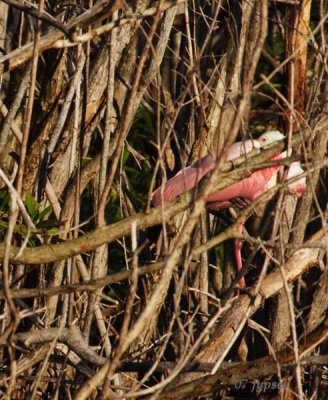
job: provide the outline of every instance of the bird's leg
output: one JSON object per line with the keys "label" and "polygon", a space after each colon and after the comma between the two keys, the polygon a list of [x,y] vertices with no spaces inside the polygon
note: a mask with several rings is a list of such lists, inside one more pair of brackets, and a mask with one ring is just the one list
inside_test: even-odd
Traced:
{"label": "bird's leg", "polygon": [[[241,241],[238,237],[236,240],[235,238],[235,256],[236,260],[237,272],[238,273],[242,270],[242,266],[241,247]],[[246,285],[244,277],[242,277],[239,283],[241,288],[245,288],[247,286]],[[241,234],[243,233],[243,226],[244,225],[240,224],[237,229],[237,232]]]}
{"label": "bird's leg", "polygon": [[[237,269],[237,273],[241,272],[242,267],[241,246],[241,240],[239,239],[235,239],[235,256]],[[238,197],[231,200],[233,207],[233,209],[241,210],[247,206],[250,202],[249,200],[242,198]],[[242,276],[239,283],[241,288],[245,288],[246,286],[245,280]],[[242,224],[238,226],[237,231],[238,233],[242,234],[244,228],[243,224]]]}
{"label": "bird's leg", "polygon": [[[241,244],[241,241],[239,238],[235,239],[235,243],[234,247],[236,264],[237,270],[237,275],[242,269]],[[234,198],[232,202],[233,206],[229,210],[232,215],[235,219],[237,218],[237,214],[234,208],[241,209],[248,203],[243,199],[239,198]],[[239,284],[241,288],[245,288],[246,286],[245,280],[243,276],[239,282]],[[237,228],[237,233],[242,234],[244,228],[243,224],[239,224]]]}

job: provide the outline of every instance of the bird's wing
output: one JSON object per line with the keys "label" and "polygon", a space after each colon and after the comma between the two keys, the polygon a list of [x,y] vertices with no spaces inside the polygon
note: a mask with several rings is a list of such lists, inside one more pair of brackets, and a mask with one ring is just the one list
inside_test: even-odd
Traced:
{"label": "bird's wing", "polygon": [[162,188],[160,187],[155,190],[152,197],[152,203],[156,206],[160,204],[163,200],[165,204],[167,202],[172,200],[183,193],[189,191],[194,188],[197,184],[204,176],[208,172],[214,168],[215,163],[212,156],[208,155],[199,160],[195,162],[189,167],[183,169],[165,183],[162,195]]}
{"label": "bird's wing", "polygon": [[[152,197],[152,202],[155,206],[159,205],[162,201],[167,202],[171,200],[185,192],[189,191],[194,188],[201,179],[210,171],[214,169],[215,165],[215,161],[211,155],[208,155],[196,161],[190,166],[183,169],[165,183],[164,188],[160,187],[155,190]],[[235,143],[230,147],[227,158],[227,162],[233,160],[244,154],[251,152],[254,148],[260,148],[261,144],[256,140],[243,140],[245,141]],[[240,187],[233,185],[222,192],[218,192],[216,197],[209,196],[210,202],[216,202],[215,207],[225,206],[219,202],[228,200],[234,197],[238,197],[238,192],[236,195],[236,190]],[[273,140],[273,133],[269,133],[267,141]],[[249,194],[249,190],[247,190],[247,194]],[[249,196],[241,196],[247,198]]]}

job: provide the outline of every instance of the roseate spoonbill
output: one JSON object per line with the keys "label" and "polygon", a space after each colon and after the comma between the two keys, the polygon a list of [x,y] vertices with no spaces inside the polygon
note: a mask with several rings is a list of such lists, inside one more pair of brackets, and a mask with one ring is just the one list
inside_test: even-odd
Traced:
{"label": "roseate spoonbill", "polygon": [[[170,201],[181,194],[192,189],[207,173],[215,168],[215,160],[211,155],[207,155],[199,160],[195,161],[191,166],[184,168],[173,177],[166,182],[164,188],[163,195],[160,187],[155,190],[152,197],[152,201],[155,206],[159,205],[162,201],[166,202]],[[276,166],[257,171],[248,178],[237,182],[222,190],[211,195],[206,198],[207,206],[211,208],[209,203],[221,202],[236,197],[243,197],[252,201],[259,196],[258,192],[261,191],[260,195],[267,190],[267,183],[275,172],[279,170],[280,166]],[[247,140],[233,144],[230,149],[227,157],[227,161],[233,160],[244,154],[248,153],[254,149],[259,149],[264,146],[285,138],[283,134],[278,131],[265,132],[258,140]],[[283,157],[278,156],[273,159],[278,159]],[[256,179],[252,178],[256,173]]]}
{"label": "roseate spoonbill", "polygon": [[[216,210],[232,206],[231,198],[242,198],[252,201],[277,184],[277,174],[281,166],[278,165],[255,171],[252,175],[233,184],[206,197],[206,207],[212,210]],[[164,188],[160,187],[155,190],[152,197],[152,202],[154,206],[161,204],[162,200],[165,204],[181,194],[194,188],[197,184],[207,173],[215,168],[215,160],[211,155],[207,155],[199,160],[195,161],[192,165],[183,169],[165,183]],[[259,149],[286,137],[279,131],[271,131],[265,133],[257,140],[247,140],[243,142],[238,142],[232,145],[227,156],[227,161],[230,161],[257,148]],[[288,191],[299,198],[305,190],[305,177],[295,181],[288,186]],[[241,248],[240,239],[235,239],[235,252],[237,271],[238,272],[242,269]],[[290,167],[287,178],[295,177],[304,172],[300,166],[299,162],[293,162]],[[288,153],[284,152],[279,155],[272,158],[272,160],[278,160],[286,157]],[[240,286],[245,288],[245,281],[243,277],[240,281]],[[237,229],[241,234],[243,230],[242,225]]]}

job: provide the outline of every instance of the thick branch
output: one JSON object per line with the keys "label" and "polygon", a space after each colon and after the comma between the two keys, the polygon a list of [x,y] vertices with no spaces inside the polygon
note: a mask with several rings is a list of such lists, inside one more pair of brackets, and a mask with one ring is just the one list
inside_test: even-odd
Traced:
{"label": "thick branch", "polygon": [[[284,288],[284,282],[279,268],[277,268],[263,279],[260,289],[259,294],[254,293],[256,296],[251,299],[249,295],[242,295],[236,300],[232,310],[223,317],[218,326],[212,338],[207,344],[205,348],[196,356],[195,360],[199,362],[216,362],[218,366],[224,359],[229,350],[239,335],[240,331],[246,323],[248,318],[255,313],[258,308],[263,304],[263,301],[275,295]],[[296,279],[308,269],[317,263],[320,252],[320,247],[326,244],[327,240],[327,229],[323,228],[313,236],[306,244],[316,244],[319,248],[305,248],[295,251],[293,255],[288,259],[283,267],[285,271],[285,275],[288,283],[290,283]]]}
{"label": "thick branch", "polygon": [[[131,224],[136,223],[139,230],[141,230],[161,223],[163,216],[161,206],[149,210],[149,213],[140,213],[115,223],[97,229],[78,238],[67,241],[57,244],[49,244],[34,248],[26,248],[21,255],[18,256],[20,248],[12,246],[10,252],[10,261],[14,264],[40,264],[49,263],[61,260],[83,253],[91,251],[103,244],[112,242],[123,236],[129,236],[131,229]],[[228,174],[221,176],[219,180],[210,192],[212,193],[222,189],[239,180],[249,176],[251,172],[264,167],[260,163],[269,159],[283,150],[284,142],[279,142],[268,149],[253,157],[249,157],[245,163],[245,157],[241,157],[233,161],[234,166],[242,165],[245,168],[235,169]],[[174,216],[187,209],[193,198],[189,193],[180,196],[165,206],[164,211],[165,220],[169,220]],[[224,165],[222,172],[230,171],[233,163],[229,162]],[[4,243],[0,243],[0,257],[3,257],[4,247]],[[206,184],[206,180],[200,184]]]}
{"label": "thick branch", "polygon": [[[238,364],[226,365],[219,369],[217,373],[199,378],[179,386],[172,386],[156,398],[164,400],[177,400],[188,399],[211,393],[221,387],[221,385],[234,386],[238,384],[255,381],[255,380],[271,376],[277,374],[277,363],[267,356],[259,359],[253,362]],[[303,354],[310,350],[316,345],[326,340],[328,336],[328,327],[325,325],[310,335],[304,345],[300,346],[300,349]],[[277,354],[277,358],[280,366],[284,368],[294,366],[293,353],[290,349]],[[301,365],[307,364],[307,358],[302,358]]]}

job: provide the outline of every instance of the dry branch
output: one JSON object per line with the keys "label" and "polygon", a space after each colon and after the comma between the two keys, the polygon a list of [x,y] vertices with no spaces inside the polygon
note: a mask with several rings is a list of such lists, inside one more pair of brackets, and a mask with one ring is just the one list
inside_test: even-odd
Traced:
{"label": "dry branch", "polygon": [[[162,208],[160,206],[150,210],[147,214],[140,213],[108,226],[101,227],[76,239],[74,239],[57,244],[53,244],[45,245],[34,248],[26,248],[21,255],[17,256],[20,250],[16,246],[11,246],[10,251],[10,259],[13,264],[43,264],[62,260],[78,254],[82,254],[90,251],[105,243],[110,243],[121,237],[129,235],[132,223],[136,223],[139,230],[162,223]],[[235,169],[230,173],[217,179],[217,183],[211,188],[210,193],[211,193],[228,186],[232,183],[250,175],[250,172],[264,167],[261,163],[271,158],[282,151],[284,144],[280,143],[275,145],[252,158],[248,157],[247,170]],[[165,219],[168,221],[175,215],[187,209],[188,205],[192,203],[192,196],[185,194],[165,206],[164,211]],[[238,159],[234,160],[233,165],[240,165],[240,162],[245,161],[245,156]],[[222,170],[226,172],[232,168],[232,163],[228,162]],[[0,258],[4,250],[4,244],[0,244]]]}
{"label": "dry branch", "polygon": [[[327,2],[321,1],[311,9],[311,1],[240,1],[190,2],[183,0],[131,1],[33,2],[6,0],[0,4],[0,149],[1,190],[0,195],[0,255],[3,259],[0,296],[1,365],[1,389],[7,398],[66,397],[81,400],[89,398],[181,398],[230,396],[235,384],[276,378],[281,385],[270,390],[270,396],[289,397],[293,390],[310,398],[322,396],[327,334],[326,314],[327,264],[327,96]],[[207,195],[249,176],[255,170],[282,164],[280,182],[251,204],[233,198],[234,209],[206,212]],[[156,208],[151,208],[151,193],[178,171],[210,153],[217,160],[215,169],[192,191]],[[278,353],[270,334],[268,308],[289,284],[296,288],[287,295],[292,337],[284,340]],[[269,148],[225,164],[230,146],[236,141],[249,139],[271,130],[281,130],[289,139]],[[309,189],[297,205],[293,224],[285,168],[300,160]],[[242,256],[248,256],[240,273],[235,277],[234,259],[229,249],[234,238],[243,241]],[[286,148],[293,148],[293,156],[279,161],[269,161]],[[237,284],[243,275],[251,287],[245,292]],[[255,393],[248,387],[240,390],[242,397]],[[9,198],[12,192],[21,209]],[[237,227],[247,223],[242,235]],[[283,75],[289,69],[289,80]],[[58,237],[52,234],[59,227]]]}

